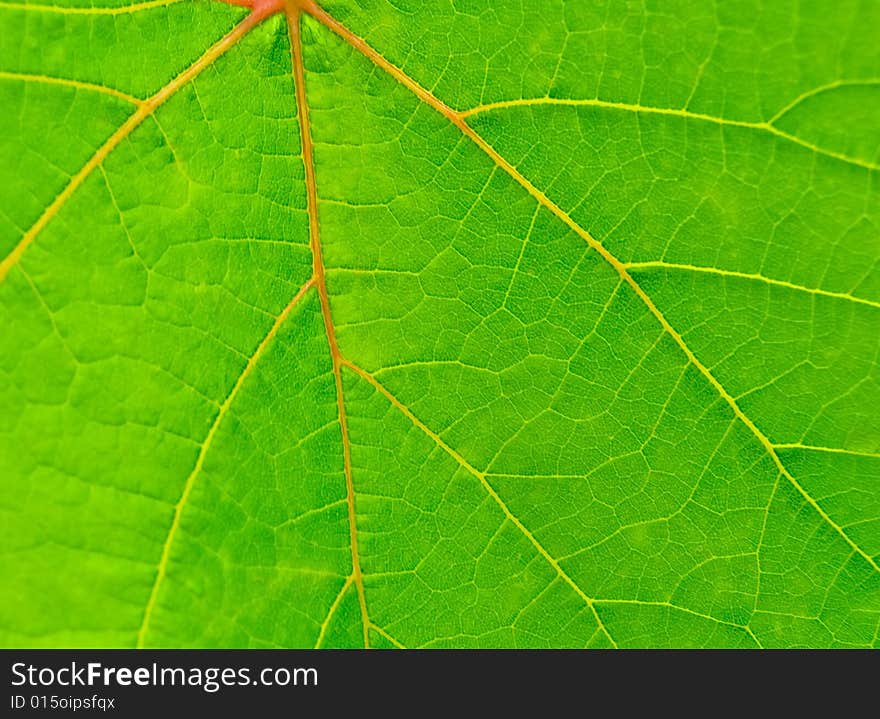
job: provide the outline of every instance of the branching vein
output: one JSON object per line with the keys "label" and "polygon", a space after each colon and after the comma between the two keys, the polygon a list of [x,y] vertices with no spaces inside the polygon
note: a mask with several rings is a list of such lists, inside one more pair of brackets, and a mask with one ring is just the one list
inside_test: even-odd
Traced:
{"label": "branching vein", "polygon": [[566,573],[559,563],[546,549],[516,515],[514,515],[489,481],[486,473],[477,469],[418,418],[415,414],[372,375],[349,360],[343,359],[342,364],[373,386],[379,392],[397,409],[403,414],[419,429],[431,439],[463,468],[477,478],[486,491],[502,511],[505,516],[528,540],[538,552],[554,569],[559,577],[568,584],[590,609],[598,625],[616,648],[617,644],[605,626],[594,604],[594,600]]}
{"label": "branching vein", "polygon": [[137,648],[144,647],[160,587],[166,575],[171,548],[180,525],[182,512],[189,498],[197,477],[202,470],[205,458],[217,432],[245,381],[293,309],[314,285],[314,280],[310,279],[300,289],[278,316],[270,329],[247,362],[229,394],[221,405],[201,446],[194,466],[186,480],[180,498],[175,506],[173,519],[164,544],[156,575],[146,607],[137,639]]}

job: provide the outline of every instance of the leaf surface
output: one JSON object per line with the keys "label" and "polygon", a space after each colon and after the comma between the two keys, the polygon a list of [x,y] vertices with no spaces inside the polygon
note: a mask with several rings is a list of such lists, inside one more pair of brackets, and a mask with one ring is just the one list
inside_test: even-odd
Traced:
{"label": "leaf surface", "polygon": [[0,508],[2,515],[0,641],[4,646],[483,647],[868,647],[880,645],[880,232],[880,57],[874,36],[880,10],[872,3],[843,3],[832,16],[812,4],[559,2],[292,2],[249,10],[207,1],[64,0],[55,5],[0,3],[0,158]]}

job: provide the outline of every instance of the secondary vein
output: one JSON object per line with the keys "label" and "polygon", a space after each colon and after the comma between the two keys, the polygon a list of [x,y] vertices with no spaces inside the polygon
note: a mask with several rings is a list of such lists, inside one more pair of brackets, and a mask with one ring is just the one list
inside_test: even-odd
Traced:
{"label": "secondary vein", "polygon": [[252,13],[212,46],[191,65],[153,95],[137,107],[135,111],[96,151],[48,206],[33,225],[27,230],[14,248],[0,263],[0,284],[4,281],[9,272],[21,259],[26,250],[45,227],[58,213],[78,188],[121,142],[127,137],[151,114],[220,57],[265,18]]}
{"label": "secondary vein", "polygon": [[353,575],[349,575],[344,582],[341,589],[332,603],[325,618],[320,627],[319,633],[314,648],[316,649],[320,648],[326,634],[326,632],[335,613],[352,583],[354,579]]}
{"label": "secondary vein", "polygon": [[173,519],[164,543],[156,575],[146,607],[137,639],[137,648],[143,648],[158,595],[159,589],[166,575],[171,548],[179,528],[182,512],[189,498],[197,477],[202,469],[206,455],[223,420],[226,416],[239,391],[261,356],[293,309],[314,285],[314,278],[310,278],[299,290],[277,317],[269,330],[250,357],[227,397],[221,405],[207,434],[201,445],[194,467],[186,479],[182,493],[174,509]]}
{"label": "secondary vein", "polygon": [[685,109],[667,108],[595,99],[573,99],[545,97],[541,98],[500,101],[477,106],[459,113],[462,119],[490,111],[514,107],[550,106],[593,107],[643,114],[664,115],[705,122],[718,125],[752,129],[771,134],[820,154],[869,170],[880,170],[880,165],[832,150],[825,148],[779,128],[773,123],[782,117],[782,114],[769,121],[750,121],[729,119],[707,114],[694,112]]}
{"label": "secondary vein", "polygon": [[560,578],[568,584],[590,609],[599,627],[616,648],[617,644],[604,624],[595,606],[594,601],[565,571],[557,561],[513,512],[509,508],[489,481],[486,473],[477,469],[422,421],[403,403],[372,375],[351,361],[343,359],[342,364],[369,383],[418,428],[429,437],[464,469],[478,479],[485,490],[502,511],[505,516],[523,535],[552,567]]}
{"label": "secondary vein", "polygon": [[665,269],[686,271],[762,282],[766,284],[816,295],[845,300],[873,307],[880,308],[880,302],[856,296],[849,293],[813,288],[783,280],[776,279],[755,273],[748,273],[706,266],[660,261],[647,261],[645,262],[632,262],[625,265],[628,270],[651,269]]}
{"label": "secondary vein", "polygon": [[105,94],[125,101],[136,106],[141,106],[146,101],[116,89],[101,85],[72,79],[35,74],[0,71],[0,79],[63,86]]}
{"label": "secondary vein", "polygon": [[69,7],[54,5],[47,5],[35,3],[24,3],[0,1],[0,9],[46,13],[88,15],[117,15],[130,14],[138,12],[167,6],[183,2],[185,0],[148,0],[144,2],[114,7]]}

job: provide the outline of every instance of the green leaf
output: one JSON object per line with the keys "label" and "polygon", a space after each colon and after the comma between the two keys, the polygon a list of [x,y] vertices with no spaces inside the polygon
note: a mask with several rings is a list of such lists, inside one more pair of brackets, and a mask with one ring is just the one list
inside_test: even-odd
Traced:
{"label": "green leaf", "polygon": [[880,217],[880,4],[846,1],[830,12],[821,3],[583,0],[526,4],[485,0],[351,0],[260,2],[256,11],[201,0],[0,2],[0,354],[0,644],[5,646],[880,647]]}

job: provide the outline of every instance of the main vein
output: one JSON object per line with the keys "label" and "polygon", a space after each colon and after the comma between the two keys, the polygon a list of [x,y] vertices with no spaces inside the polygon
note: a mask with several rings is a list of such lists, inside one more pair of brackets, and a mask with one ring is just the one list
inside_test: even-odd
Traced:
{"label": "main vein", "polygon": [[59,212],[77,189],[122,141],[127,137],[147,118],[184,86],[190,82],[220,57],[264,18],[252,13],[212,46],[192,64],[148,99],[139,104],[134,112],[96,151],[48,206],[33,225],[25,232],[16,246],[0,263],[0,284],[9,272],[21,259],[26,250],[45,227]]}
{"label": "main vein", "polygon": [[320,7],[309,6],[308,12],[324,25],[407,88],[428,105],[443,115],[492,159],[501,168],[539,202],[577,234],[609,264],[613,267],[623,281],[627,283],[687,357],[731,408],[734,414],[756,437],[779,470],[803,498],[842,539],[876,571],[880,573],[877,561],[854,542],[840,525],[835,522],[784,466],[770,440],[742,410],[734,398],[699,359],[643,289],[627,270],[627,266],[523,175],[468,124],[463,113],[453,110],[337,20]]}
{"label": "main vein", "polygon": [[186,479],[182,493],[174,509],[173,519],[164,543],[156,575],[146,607],[137,639],[137,648],[143,647],[155,606],[160,586],[165,578],[171,549],[179,527],[182,512],[190,496],[196,478],[202,470],[205,458],[216,434],[243,384],[274,337],[293,309],[315,283],[314,278],[310,278],[299,290],[275,320],[272,326],[249,359],[230,392],[220,407],[208,432],[200,448],[194,467]]}
{"label": "main vein", "polygon": [[351,461],[351,452],[341,372],[342,358],[338,345],[327,292],[325,267],[323,261],[318,219],[318,201],[314,161],[314,153],[309,116],[300,30],[301,10],[296,6],[290,6],[286,13],[290,37],[297,109],[305,170],[311,248],[313,260],[313,275],[320,301],[321,310],[330,352],[336,389],[338,412],[343,448],[343,457],[347,499],[352,570],[352,577],[357,589],[361,613],[364,646],[368,648],[370,621],[367,609],[363,579],[360,564],[355,506],[355,497]]}

